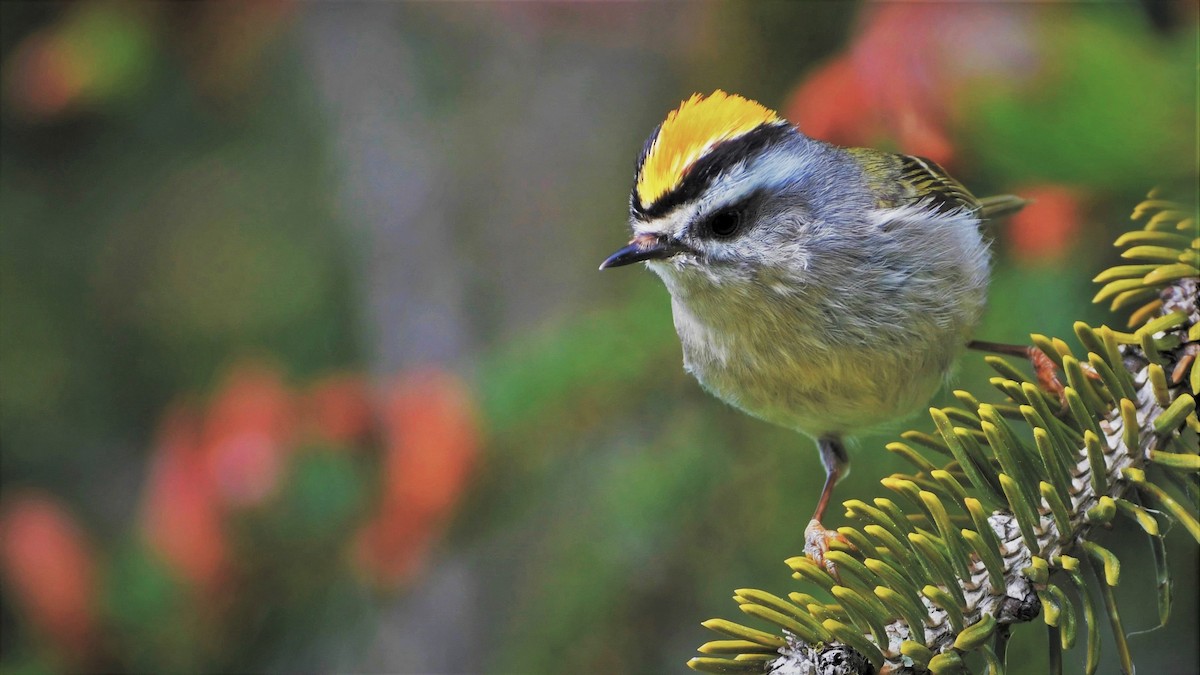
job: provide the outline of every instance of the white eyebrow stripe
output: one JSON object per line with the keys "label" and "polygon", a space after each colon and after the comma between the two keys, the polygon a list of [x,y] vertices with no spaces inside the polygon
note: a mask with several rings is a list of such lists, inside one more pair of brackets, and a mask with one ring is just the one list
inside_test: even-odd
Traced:
{"label": "white eyebrow stripe", "polygon": [[690,202],[686,202],[667,214],[648,221],[634,219],[632,223],[634,234],[678,234],[700,215],[712,212],[725,206],[738,203],[757,191],[779,189],[790,183],[804,180],[812,160],[810,153],[781,147],[774,147],[749,157],[742,158],[723,169],[707,190]]}

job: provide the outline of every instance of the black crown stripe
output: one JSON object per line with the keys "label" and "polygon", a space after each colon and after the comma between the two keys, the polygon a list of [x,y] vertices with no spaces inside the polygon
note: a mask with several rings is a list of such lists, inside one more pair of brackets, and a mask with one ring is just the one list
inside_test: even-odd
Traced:
{"label": "black crown stripe", "polygon": [[[704,192],[721,173],[738,162],[756,155],[785,138],[795,131],[789,122],[781,121],[764,123],[744,134],[717,144],[685,171],[679,184],[650,204],[642,204],[638,195],[636,175],[631,197],[631,211],[639,219],[646,220],[661,217],[681,205],[694,199]],[[643,163],[650,147],[660,130],[656,128],[644,148],[638,163],[637,176],[641,173]]]}

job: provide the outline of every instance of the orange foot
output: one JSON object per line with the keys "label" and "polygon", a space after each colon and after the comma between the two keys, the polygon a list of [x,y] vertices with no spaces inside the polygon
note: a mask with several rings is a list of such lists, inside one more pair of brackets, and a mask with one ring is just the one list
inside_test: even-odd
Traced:
{"label": "orange foot", "polygon": [[805,529],[805,540],[804,553],[812,560],[825,569],[836,579],[840,579],[836,566],[833,562],[826,559],[825,554],[831,549],[830,542],[838,542],[850,546],[845,537],[836,531],[825,529],[818,519],[813,518]]}
{"label": "orange foot", "polygon": [[[1047,356],[1044,351],[1036,347],[1028,347],[1027,355],[1039,384],[1043,390],[1056,396],[1061,404],[1059,414],[1065,414],[1069,407],[1065,395],[1065,388],[1057,375],[1057,367],[1054,361]],[[1088,378],[1097,380],[1101,379],[1098,373],[1087,363],[1081,361],[1080,366],[1084,373]]]}

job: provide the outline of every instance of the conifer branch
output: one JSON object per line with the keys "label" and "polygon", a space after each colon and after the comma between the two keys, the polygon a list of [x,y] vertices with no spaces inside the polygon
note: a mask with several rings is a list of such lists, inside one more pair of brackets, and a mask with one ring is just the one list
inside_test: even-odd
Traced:
{"label": "conifer branch", "polygon": [[[786,599],[752,589],[736,591],[741,611],[775,626],[777,634],[714,618],[703,625],[733,639],[705,643],[688,665],[698,671],[722,673],[761,672],[812,675],[966,672],[966,655],[981,652],[989,674],[1003,672],[1005,638],[1012,626],[1041,617],[1051,633],[1051,667],[1061,671],[1062,651],[1073,647],[1086,627],[1086,672],[1094,673],[1099,663],[1099,608],[1109,617],[1122,670],[1132,673],[1133,665],[1111,589],[1120,579],[1120,561],[1093,538],[1117,517],[1132,519],[1151,538],[1156,555],[1160,622],[1168,620],[1171,590],[1163,543],[1164,521],[1176,521],[1200,543],[1195,497],[1200,490],[1200,429],[1194,397],[1200,389],[1200,312],[1195,301],[1200,285],[1200,233],[1185,209],[1152,193],[1132,214],[1146,224],[1116,240],[1125,258],[1143,263],[1113,267],[1095,278],[1104,285],[1095,301],[1110,301],[1113,312],[1145,302],[1130,315],[1132,333],[1075,324],[1080,357],[1063,340],[1034,335],[1031,339],[1064,371],[1067,383],[1060,401],[1001,358],[986,358],[999,375],[990,381],[1006,398],[985,404],[968,392],[954,392],[962,406],[930,410],[938,436],[909,431],[887,448],[909,460],[919,471],[891,476],[881,481],[897,498],[845,502],[848,515],[863,524],[839,529],[850,545],[829,552],[836,576],[803,555],[787,560],[795,578],[817,585],[831,600],[795,591]],[[1096,599],[1088,589],[1084,574],[1096,575],[1101,591]],[[952,460],[937,469],[936,456]]]}

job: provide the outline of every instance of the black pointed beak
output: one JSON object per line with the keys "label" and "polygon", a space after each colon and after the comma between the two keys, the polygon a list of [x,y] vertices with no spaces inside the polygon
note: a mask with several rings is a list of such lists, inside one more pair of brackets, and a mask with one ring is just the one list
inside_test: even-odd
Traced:
{"label": "black pointed beak", "polygon": [[647,234],[642,234],[637,236],[627,245],[614,253],[601,263],[600,270],[623,266],[642,261],[667,259],[675,255],[689,250],[686,246],[665,236],[658,236]]}

